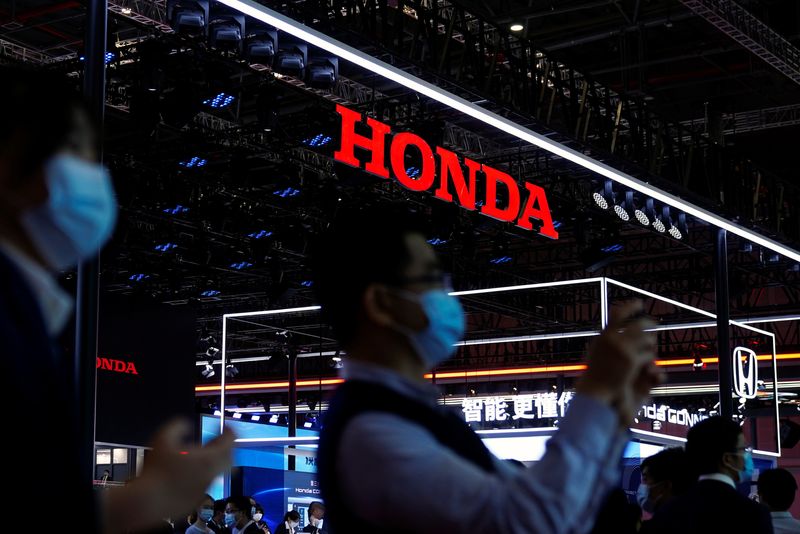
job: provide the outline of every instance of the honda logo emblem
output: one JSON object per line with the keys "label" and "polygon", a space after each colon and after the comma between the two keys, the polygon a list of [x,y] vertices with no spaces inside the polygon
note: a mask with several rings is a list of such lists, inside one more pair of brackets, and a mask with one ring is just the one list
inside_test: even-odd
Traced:
{"label": "honda logo emblem", "polygon": [[757,393],[758,369],[757,357],[754,351],[743,347],[735,347],[733,354],[733,383],[734,391],[740,398],[747,399],[755,398]]}

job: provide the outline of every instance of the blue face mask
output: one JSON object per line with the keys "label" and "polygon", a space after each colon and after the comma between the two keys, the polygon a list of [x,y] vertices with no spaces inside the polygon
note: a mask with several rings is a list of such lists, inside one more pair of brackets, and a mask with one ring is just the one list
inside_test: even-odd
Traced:
{"label": "blue face mask", "polygon": [[650,513],[653,513],[655,509],[655,504],[651,498],[650,493],[650,488],[647,484],[641,483],[640,484],[637,490],[637,502],[643,511]]}
{"label": "blue face mask", "polygon": [[209,509],[201,509],[199,512],[198,516],[202,521],[206,522],[206,523],[210,521],[213,516],[213,510]]}
{"label": "blue face mask", "polygon": [[396,328],[407,337],[427,369],[432,369],[450,357],[455,351],[454,344],[462,339],[465,331],[465,314],[458,298],[451,296],[445,289],[437,289],[418,294],[400,290],[400,295],[419,304],[422,308],[428,320],[428,326],[423,330],[418,332],[405,328]]}
{"label": "blue face mask", "polygon": [[225,517],[224,520],[225,526],[230,527],[231,527],[236,523],[235,514],[233,513],[225,513]]}
{"label": "blue face mask", "polygon": [[117,206],[109,173],[102,165],[86,161],[76,156],[61,153],[53,158],[45,165],[45,175],[49,196],[46,203],[22,215],[21,222],[37,251],[53,270],[61,270],[71,267],[94,255],[111,236],[116,220]]}
{"label": "blue face mask", "polygon": [[751,482],[754,472],[754,464],[751,452],[748,450],[743,453],[744,465],[742,469],[738,473],[740,483],[747,482]]}

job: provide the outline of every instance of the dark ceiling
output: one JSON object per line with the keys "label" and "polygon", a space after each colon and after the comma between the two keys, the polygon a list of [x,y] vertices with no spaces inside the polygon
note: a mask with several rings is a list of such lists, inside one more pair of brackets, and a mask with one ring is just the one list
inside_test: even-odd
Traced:
{"label": "dark ceiling", "polygon": [[[403,203],[430,220],[430,235],[448,242],[437,247],[452,271],[457,290],[606,275],[713,311],[712,230],[698,221],[689,221],[689,235],[679,242],[618,218],[595,207],[590,195],[602,185],[595,176],[366,72],[357,65],[340,64],[340,79],[335,88],[322,91],[210,47],[202,40],[169,32],[163,1],[125,0],[109,2],[109,49],[116,52],[108,67],[105,157],[114,174],[123,214],[114,241],[103,254],[103,290],[197,309],[198,333],[219,335],[221,313],[313,304],[308,258],[310,242],[339,212],[367,204]],[[444,2],[392,2],[317,2],[263,3],[423,77],[551,137],[798,248],[800,244],[800,186],[795,179],[800,157],[795,147],[800,119],[800,85],[676,0]],[[562,239],[555,243],[332,162],[336,141],[315,148],[306,142],[318,134],[336,136],[336,100],[382,119],[398,130],[414,130],[428,140],[540,184],[547,188]],[[11,1],[0,8],[0,59],[12,63],[27,63],[81,77],[85,7],[82,2]],[[732,238],[730,242],[732,314],[741,317],[800,312],[797,266]],[[800,45],[800,6],[793,0],[739,2],[791,44]],[[476,335],[498,327],[497,319],[519,313],[521,303],[487,303],[478,299],[469,303]],[[263,354],[281,345],[267,331],[240,335],[240,353]],[[549,296],[547,311],[527,311],[525,324],[571,324]],[[224,91],[237,96],[233,105],[215,111],[201,101]],[[574,340],[547,349],[553,361],[578,352]],[[800,347],[795,323],[781,326],[783,347]],[[690,341],[664,339],[679,354]],[[193,157],[208,161],[202,168],[181,166]],[[284,371],[260,367],[252,371],[257,376]],[[460,363],[480,366],[466,351]],[[613,244],[622,246],[617,254],[600,251]],[[510,32],[513,22],[523,24],[522,32]]]}

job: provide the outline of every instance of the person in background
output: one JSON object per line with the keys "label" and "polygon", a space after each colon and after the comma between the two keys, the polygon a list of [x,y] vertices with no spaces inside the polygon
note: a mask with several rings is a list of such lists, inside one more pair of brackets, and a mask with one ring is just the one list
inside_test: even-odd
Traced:
{"label": "person in background", "polygon": [[302,532],[316,534],[328,532],[323,528],[324,524],[325,507],[320,501],[314,501],[309,505],[308,512],[308,524],[303,528]]}
{"label": "person in background", "polygon": [[650,523],[651,532],[662,534],[705,534],[713,532],[740,532],[750,534],[771,534],[773,530],[769,512],[765,507],[751,500],[737,491],[737,483],[750,482],[753,472],[753,461],[739,423],[716,416],[699,422],[689,430],[685,450],[689,465],[699,476],[696,483],[682,495],[659,507]]}
{"label": "person in background", "polygon": [[231,529],[232,534],[261,534],[261,530],[257,526],[255,522],[252,518],[252,506],[248,497],[242,496],[231,496],[227,501],[225,512],[225,525]]}
{"label": "person in background", "polygon": [[634,504],[630,503],[625,492],[622,488],[615,488],[609,492],[603,504],[599,510],[590,534],[636,534],[641,520],[641,510]]}
{"label": "person in background", "polygon": [[796,480],[788,470],[780,468],[761,471],[757,483],[757,489],[760,502],[769,508],[775,534],[800,534],[800,521],[792,517],[789,509],[793,504],[798,487]]}
{"label": "person in background", "polygon": [[[642,510],[652,515],[675,497],[681,495],[687,491],[695,481],[683,448],[675,448],[668,448],[644,459],[641,464],[641,481],[637,491],[637,501]],[[644,521],[640,531],[644,533],[649,532],[649,521]]]}
{"label": "person in background", "polygon": [[295,509],[286,513],[284,517],[283,522],[277,526],[275,530],[275,534],[296,534],[300,519],[300,515]]}
{"label": "person in background", "polygon": [[186,530],[186,534],[208,534],[214,532],[207,526],[214,516],[214,500],[210,495],[206,494],[198,507],[193,513],[191,517],[192,524]]}
{"label": "person in background", "polygon": [[540,462],[523,470],[494,457],[464,421],[438,405],[440,392],[422,377],[450,357],[465,331],[466,316],[458,298],[449,295],[450,283],[420,224],[387,208],[378,213],[355,213],[333,223],[332,231],[321,237],[315,258],[316,288],[323,311],[346,355],[343,383],[333,397],[321,437],[318,460],[320,484],[326,508],[325,524],[332,532],[393,531],[428,533],[502,533],[545,532],[554,534],[589,531],[605,495],[619,481],[619,463],[628,438],[627,427],[660,374],[654,364],[655,338],[645,330],[654,324],[641,317],[641,302],[615,309],[609,327],[590,345],[587,368],[577,385],[577,392]]}
{"label": "person in background", "polygon": [[208,527],[216,534],[225,534],[230,531],[225,525],[225,507],[228,503],[227,499],[220,499],[214,502],[214,515],[208,523]]}
{"label": "person in background", "polygon": [[[123,487],[110,489],[96,505],[92,489],[79,471],[79,429],[72,363],[59,352],[57,341],[74,311],[74,299],[60,288],[55,275],[95,256],[112,234],[118,209],[109,172],[97,162],[97,140],[91,118],[65,77],[14,67],[0,67],[0,223],[0,361],[0,373],[3,377],[2,402],[11,408],[8,424],[21,439],[6,439],[0,447],[0,456],[14,459],[5,472],[22,492],[40,492],[41,481],[22,472],[23,466],[35,465],[48,475],[48,490],[67,498],[55,499],[50,511],[53,517],[69,517],[78,514],[85,519],[81,531],[109,534],[146,530],[193,507],[216,475],[230,464],[233,434],[228,432],[204,448],[186,445],[190,425],[184,421],[170,423],[158,432],[140,477]],[[17,408],[23,406],[32,413],[44,413],[58,405],[64,415],[43,426]],[[25,502],[16,511],[25,516],[35,513],[35,505]],[[59,447],[52,448],[51,436],[58,435]]]}
{"label": "person in background", "polygon": [[260,530],[261,530],[266,534],[271,534],[269,527],[263,519],[264,511],[263,507],[259,504],[256,504],[255,508],[256,512],[253,516],[253,519]]}

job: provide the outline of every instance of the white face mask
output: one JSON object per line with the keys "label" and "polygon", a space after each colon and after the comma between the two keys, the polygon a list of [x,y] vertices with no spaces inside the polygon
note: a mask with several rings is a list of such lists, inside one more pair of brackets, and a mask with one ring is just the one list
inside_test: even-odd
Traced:
{"label": "white face mask", "polygon": [[37,251],[53,270],[62,270],[74,266],[97,253],[111,235],[116,221],[117,205],[109,173],[102,165],[86,161],[74,155],[60,154],[50,159],[45,166],[45,176],[49,197],[44,204],[23,214],[21,222]]}
{"label": "white face mask", "polygon": [[261,513],[256,513],[252,516],[253,518],[253,520],[257,522],[262,520],[263,514]]}
{"label": "white face mask", "polygon": [[299,524],[299,522],[290,522],[292,521],[288,522],[290,528],[293,529],[297,528]]}

